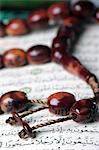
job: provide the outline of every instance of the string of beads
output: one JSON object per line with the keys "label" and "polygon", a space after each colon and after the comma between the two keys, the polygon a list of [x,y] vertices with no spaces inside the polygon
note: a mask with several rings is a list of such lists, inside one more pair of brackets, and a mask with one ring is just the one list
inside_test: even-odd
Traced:
{"label": "string of beads", "polygon": [[[14,48],[7,51],[2,55],[0,55],[0,68],[18,67],[23,66],[27,64],[41,64],[46,63],[50,61],[53,61],[63,66],[63,68],[67,70],[71,73],[81,78],[90,85],[94,93],[94,97],[90,97],[87,99],[82,99],[77,102],[74,95],[70,93],[61,91],[50,95],[47,99],[47,103],[42,100],[28,100],[26,93],[19,91],[11,91],[4,94],[0,97],[0,113],[9,112],[13,115],[10,117],[5,122],[13,125],[17,123],[22,126],[23,126],[23,130],[19,134],[20,138],[34,137],[35,133],[35,129],[45,126],[65,121],[72,119],[77,122],[88,122],[93,121],[97,113],[97,104],[99,101],[99,85],[97,77],[92,73],[84,66],[83,66],[79,60],[70,54],[70,50],[72,47],[72,45],[80,32],[81,32],[80,26],[82,26],[82,21],[87,19],[91,21],[96,19],[99,23],[99,9],[95,7],[93,3],[89,1],[79,1],[70,8],[69,4],[62,2],[53,4],[46,10],[43,9],[35,11],[29,16],[27,20],[24,21],[20,19],[15,19],[10,21],[8,25],[5,26],[1,21],[0,26],[0,35],[3,36],[6,34],[15,36],[18,35],[27,34],[30,29],[33,30],[36,28],[45,27],[48,23],[49,20],[54,21],[52,22],[59,24],[63,24],[59,28],[56,37],[53,39],[51,48],[45,45],[36,45],[29,48],[26,53],[24,50],[18,48]],[[64,116],[63,118],[59,118],[55,120],[49,120],[48,122],[42,123],[32,127],[32,128],[25,122],[21,119],[26,116],[37,112],[44,109],[49,109],[50,112],[60,116]],[[29,103],[34,105],[37,104],[41,105],[39,108],[27,110],[26,109]],[[19,116],[18,111],[20,114]]]}

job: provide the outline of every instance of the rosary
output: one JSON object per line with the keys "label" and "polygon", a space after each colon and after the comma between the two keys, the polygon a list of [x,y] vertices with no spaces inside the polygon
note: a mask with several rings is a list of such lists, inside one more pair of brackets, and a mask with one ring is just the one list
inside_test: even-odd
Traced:
{"label": "rosary", "polygon": [[[76,37],[80,34],[82,25],[84,21],[88,20],[96,22],[99,22],[99,9],[95,7],[93,3],[89,1],[78,1],[70,7],[69,3],[64,2],[60,2],[52,4],[48,9],[43,9],[35,10],[30,14],[26,20],[24,20],[17,18],[13,19],[6,25],[0,20],[0,35],[1,37],[9,35],[12,36],[16,36],[26,34],[36,29],[45,28],[51,23],[58,24],[60,25],[59,29],[58,29],[56,37],[53,39],[51,48],[45,45],[36,45],[29,48],[26,53],[23,49],[15,48],[11,49],[7,51],[2,55],[0,55],[0,69],[7,68],[20,67],[29,64],[41,64],[53,61],[63,66],[64,70],[65,69],[74,75],[79,77],[89,84],[93,91],[95,97],[91,97],[77,101],[74,95],[70,93],[62,91],[56,93],[50,94],[46,101],[40,100],[28,100],[26,93],[19,91],[10,91],[4,94],[0,98],[0,114],[5,113],[11,113],[13,117],[9,117],[5,122],[13,125],[18,124],[24,128],[18,133],[19,137],[24,139],[30,137],[35,138],[35,130],[42,127],[49,125],[66,121],[72,119],[77,122],[85,122],[85,123],[89,122],[94,121],[98,108],[97,104],[99,101],[99,85],[97,77],[81,64],[80,61],[69,53],[70,49],[74,42]],[[60,116],[65,116],[62,118],[54,119],[31,127],[22,119],[26,116],[37,112],[44,109],[49,109],[50,112]],[[40,107],[38,108],[27,109],[28,104],[34,105],[39,103]]]}

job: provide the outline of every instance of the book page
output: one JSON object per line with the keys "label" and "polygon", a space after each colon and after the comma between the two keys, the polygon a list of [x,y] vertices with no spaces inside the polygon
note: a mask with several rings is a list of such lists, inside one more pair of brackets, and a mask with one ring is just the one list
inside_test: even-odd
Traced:
{"label": "book page", "polygon": [[[19,126],[11,126],[5,123],[5,121],[11,114],[0,115],[0,150],[12,150],[10,149],[19,150],[24,150],[28,149],[33,150],[88,150],[99,150],[99,117],[97,114],[97,120],[93,123],[85,124],[81,124],[77,123],[72,120],[41,128],[38,128],[36,138],[33,139],[29,138],[25,140],[19,138],[17,133],[23,128]],[[84,98],[92,97],[93,93],[90,87],[83,81],[77,77],[69,73],[65,70],[59,65],[53,62],[48,63],[41,65],[28,65],[23,67],[10,69],[5,68],[5,69],[0,70],[0,96],[6,92],[14,90],[20,90],[26,92],[29,99],[41,99],[46,101],[48,96],[53,93],[60,91],[66,91],[74,94],[77,100]],[[91,25],[86,27],[86,31],[84,32],[75,46],[73,55],[74,55],[92,72],[99,78],[99,25]],[[50,29],[36,32],[36,31],[28,35],[17,37],[10,37],[0,38],[0,52],[2,53],[7,50],[11,48],[22,48],[26,51],[30,47],[36,44],[42,44],[46,45],[51,46],[52,39],[55,37],[57,31],[57,27]],[[34,125],[52,119],[60,117],[52,114],[46,109],[25,117],[24,120],[29,123],[31,127]]]}

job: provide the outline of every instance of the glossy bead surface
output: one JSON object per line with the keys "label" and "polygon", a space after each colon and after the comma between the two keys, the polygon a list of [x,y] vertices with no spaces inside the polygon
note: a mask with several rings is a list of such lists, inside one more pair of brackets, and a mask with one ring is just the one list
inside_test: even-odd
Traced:
{"label": "glossy bead surface", "polygon": [[95,18],[98,23],[99,23],[99,8],[97,8],[95,12]]}
{"label": "glossy bead surface", "polygon": [[53,50],[51,55],[52,59],[52,61],[53,61],[59,64],[63,64],[61,62],[63,59],[63,57],[65,53],[64,49],[62,50],[58,50],[60,49],[56,50],[57,49],[54,50]]}
{"label": "glossy bead surface", "polygon": [[95,8],[93,3],[89,1],[83,0],[85,1],[79,1],[77,2],[73,5],[72,10],[74,14],[75,15],[79,17],[88,17],[92,15],[94,11],[94,7]]}
{"label": "glossy bead surface", "polygon": [[55,93],[49,96],[48,99],[49,111],[55,114],[62,115],[67,115],[68,114],[71,107],[75,102],[76,101],[74,95],[71,94],[66,92],[58,92],[56,93]]}
{"label": "glossy bead surface", "polygon": [[3,62],[5,67],[18,67],[22,66],[26,64],[26,54],[22,49],[14,48],[16,49],[11,49],[5,52],[3,56]]}
{"label": "glossy bead surface", "polygon": [[27,22],[29,27],[32,29],[36,29],[41,28],[47,26],[48,22],[48,17],[46,13],[46,10],[45,9],[41,9],[39,10],[33,11],[28,18]]}
{"label": "glossy bead surface", "polygon": [[26,94],[24,92],[16,91],[10,91],[12,92],[8,92],[1,96],[0,101],[0,105],[1,109],[3,112],[7,112],[18,111],[18,112],[22,110],[26,107],[27,99]]}
{"label": "glossy bead surface", "polygon": [[68,4],[65,2],[58,2],[60,3],[55,3],[53,4],[49,7],[47,12],[49,19],[55,21],[53,22],[58,22],[69,15],[69,10],[70,12]]}
{"label": "glossy bead surface", "polygon": [[29,31],[26,23],[24,20],[16,18],[16,19],[11,20],[8,24],[6,28],[6,33],[9,35],[14,36],[21,35],[25,34]]}
{"label": "glossy bead surface", "polygon": [[62,56],[59,60],[60,64],[62,64],[64,68],[74,75],[78,76],[83,79],[83,80],[88,81],[89,77],[93,76],[92,75],[91,72],[88,71],[87,68],[84,67],[77,58],[73,56],[68,53],[65,52],[64,56],[63,54]]}
{"label": "glossy bead surface", "polygon": [[74,27],[78,24],[79,20],[76,16],[70,16],[64,19],[64,24],[65,26]]}
{"label": "glossy bead surface", "polygon": [[2,37],[6,35],[5,28],[5,26],[3,22],[1,20],[0,22],[0,37]]}
{"label": "glossy bead surface", "polygon": [[57,33],[57,37],[61,37],[64,36],[66,37],[72,41],[75,39],[75,34],[74,30],[70,27],[62,25],[63,26],[59,26],[61,27],[59,28]]}
{"label": "glossy bead surface", "polygon": [[51,54],[52,60],[58,63],[60,57],[61,59],[62,55],[66,52],[64,51],[68,52],[71,45],[71,41],[69,40],[70,39],[64,36],[60,37],[55,37],[52,42],[52,53]]}
{"label": "glossy bead surface", "polygon": [[96,112],[97,112],[97,108],[96,103],[94,99],[85,99],[78,101],[74,103],[70,110],[70,114],[74,116],[74,120],[77,122],[89,122],[93,120],[94,120]]}
{"label": "glossy bead surface", "polygon": [[51,60],[51,51],[49,47],[44,45],[36,45],[28,49],[27,53],[27,57],[28,63],[33,64],[40,64],[48,62]]}
{"label": "glossy bead surface", "polygon": [[70,42],[69,42],[67,37],[63,36],[61,37],[55,37],[52,42],[52,51],[57,51],[55,50],[60,51],[64,52],[66,48],[69,48],[70,46]]}
{"label": "glossy bead surface", "polygon": [[0,68],[4,67],[3,66],[3,62],[2,55],[0,55]]}
{"label": "glossy bead surface", "polygon": [[64,25],[72,28],[73,29],[75,30],[73,31],[79,31],[80,29],[80,20],[75,16],[71,16],[64,19]]}

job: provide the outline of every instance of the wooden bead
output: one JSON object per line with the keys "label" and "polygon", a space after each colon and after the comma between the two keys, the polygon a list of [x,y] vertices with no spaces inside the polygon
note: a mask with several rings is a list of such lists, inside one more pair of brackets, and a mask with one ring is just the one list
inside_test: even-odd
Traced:
{"label": "wooden bead", "polygon": [[69,15],[69,10],[70,12],[68,4],[65,2],[57,2],[59,3],[55,3],[51,5],[48,9],[47,13],[50,20],[53,20],[54,22],[58,22]]}
{"label": "wooden bead", "polygon": [[67,115],[69,112],[71,107],[75,102],[76,101],[74,95],[71,94],[66,92],[58,92],[56,93],[55,93],[49,96],[48,99],[49,111],[55,114],[62,115]]}
{"label": "wooden bead", "polygon": [[69,55],[71,54],[66,53],[61,57],[60,62],[66,70],[67,70],[71,73],[77,76],[78,76],[87,82],[88,80],[92,75],[92,73],[87,70],[80,62],[76,57]]}
{"label": "wooden bead", "polygon": [[68,38],[64,36],[60,37],[59,38],[58,36],[54,38],[52,44],[52,53],[51,54],[52,60],[58,63],[60,63],[60,59],[63,55],[65,52],[69,52],[71,44],[71,40]]}
{"label": "wooden bead", "polygon": [[57,33],[57,37],[60,37],[64,36],[70,39],[71,39],[72,42],[75,38],[75,32],[71,27],[62,25],[63,26],[59,26],[61,27],[59,28]]}
{"label": "wooden bead", "polygon": [[1,20],[0,22],[0,37],[2,37],[6,35],[5,28],[5,26],[3,22]]}
{"label": "wooden bead", "polygon": [[69,53],[65,52],[66,53],[58,53],[57,55],[53,55],[53,61],[58,62],[60,64],[68,71],[72,74],[78,76],[87,82],[88,82],[89,78],[94,75],[86,69],[88,68],[86,68],[82,65],[78,59],[73,56],[72,57]]}
{"label": "wooden bead", "polygon": [[64,19],[64,25],[72,28],[76,31],[79,31],[80,29],[80,20],[75,16],[72,16],[68,17]]}
{"label": "wooden bead", "polygon": [[86,0],[82,1],[79,1],[74,4],[72,8],[73,14],[79,17],[88,17],[93,15],[95,7],[93,3],[91,1],[87,1]]}
{"label": "wooden bead", "polygon": [[73,27],[77,25],[79,21],[79,19],[75,16],[70,16],[64,19],[64,25],[66,26]]}
{"label": "wooden bead", "polygon": [[33,11],[30,15],[27,20],[28,26],[32,29],[36,29],[41,28],[47,26],[48,22],[48,17],[46,13],[45,9],[41,9],[39,10]]}
{"label": "wooden bead", "polygon": [[83,99],[78,101],[74,103],[70,110],[70,114],[74,116],[74,121],[79,122],[87,122],[91,121],[95,119],[96,111],[97,113],[97,108],[96,103],[94,98],[92,99]]}
{"label": "wooden bead", "polygon": [[[53,61],[57,63],[61,64],[61,62],[66,50],[67,50],[66,47],[65,43],[66,37],[65,37],[64,41],[63,39],[64,35],[63,37],[58,37],[58,36],[53,40],[52,47],[52,54],[51,52],[52,61]],[[67,43],[67,42],[66,41],[66,43]],[[58,43],[58,44],[57,45],[57,43]]]}
{"label": "wooden bead", "polygon": [[21,49],[16,48],[12,49],[11,49],[5,52],[3,56],[3,63],[5,67],[19,67],[25,65],[27,61],[26,57],[26,53]]}
{"label": "wooden bead", "polygon": [[52,59],[52,61],[56,62],[56,63],[60,64],[61,61],[60,60],[62,59],[64,52],[63,51],[55,50],[54,50],[51,55]]}
{"label": "wooden bead", "polygon": [[48,62],[51,60],[51,51],[49,47],[44,45],[37,45],[35,46],[34,46],[28,49],[27,53],[27,57],[28,63],[33,64],[40,64]]}
{"label": "wooden bead", "polygon": [[2,95],[0,99],[0,106],[2,111],[5,112],[19,111],[23,110],[26,106],[27,101],[27,97],[25,93],[24,92],[16,91],[10,91],[12,92],[8,92]]}
{"label": "wooden bead", "polygon": [[9,35],[14,36],[21,35],[25,34],[29,31],[26,23],[24,20],[17,18],[12,20],[8,23],[8,24],[6,28],[6,33]]}
{"label": "wooden bead", "polygon": [[59,38],[58,36],[54,38],[52,42],[52,51],[57,51],[55,50],[59,51],[63,51],[63,52],[70,47],[70,42],[69,42],[67,37],[64,36],[60,37]]}

